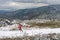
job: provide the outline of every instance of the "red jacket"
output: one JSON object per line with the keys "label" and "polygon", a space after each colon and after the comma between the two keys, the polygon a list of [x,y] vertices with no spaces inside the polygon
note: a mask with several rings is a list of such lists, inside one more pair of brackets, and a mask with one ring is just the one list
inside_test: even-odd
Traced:
{"label": "red jacket", "polygon": [[22,30],[22,27],[24,26],[20,25],[18,26],[19,30]]}

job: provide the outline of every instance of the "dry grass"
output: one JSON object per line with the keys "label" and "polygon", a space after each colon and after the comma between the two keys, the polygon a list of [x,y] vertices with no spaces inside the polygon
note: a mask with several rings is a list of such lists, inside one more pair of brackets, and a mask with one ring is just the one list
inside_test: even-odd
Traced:
{"label": "dry grass", "polygon": [[0,39],[1,40],[34,40],[34,37],[30,36],[24,36],[26,37],[23,37],[19,38],[21,37],[13,38],[8,38]]}
{"label": "dry grass", "polygon": [[31,22],[30,24],[31,26],[29,27],[36,27],[34,26],[43,27],[49,27],[53,28],[60,27],[60,22],[50,21],[51,22],[41,23]]}

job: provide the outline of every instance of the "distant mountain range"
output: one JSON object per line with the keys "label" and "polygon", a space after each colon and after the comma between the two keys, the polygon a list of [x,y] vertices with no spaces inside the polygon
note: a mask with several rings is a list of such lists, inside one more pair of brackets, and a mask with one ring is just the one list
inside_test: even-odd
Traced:
{"label": "distant mountain range", "polygon": [[37,19],[35,18],[42,19],[60,19],[60,5],[48,5],[50,6],[46,6],[35,8],[24,9],[20,9],[15,11],[6,11],[0,10],[0,18],[4,18],[13,19],[23,19],[21,20],[28,19]]}

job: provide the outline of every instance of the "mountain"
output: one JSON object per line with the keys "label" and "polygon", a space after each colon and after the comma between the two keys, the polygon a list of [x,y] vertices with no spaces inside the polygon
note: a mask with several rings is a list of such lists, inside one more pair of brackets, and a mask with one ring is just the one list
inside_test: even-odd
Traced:
{"label": "mountain", "polygon": [[17,11],[8,12],[4,12],[4,14],[1,13],[0,14],[2,14],[3,19],[4,18],[17,19],[23,19],[21,20],[28,19],[35,19],[36,18],[43,19],[41,18],[46,19],[60,19],[60,5],[48,5],[50,6],[46,6],[35,8],[23,9],[15,10]]}

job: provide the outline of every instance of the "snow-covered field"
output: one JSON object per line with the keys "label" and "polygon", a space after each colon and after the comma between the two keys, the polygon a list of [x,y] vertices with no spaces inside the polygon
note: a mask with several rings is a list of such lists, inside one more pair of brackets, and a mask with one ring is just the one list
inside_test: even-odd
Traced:
{"label": "snow-covered field", "polygon": [[9,25],[1,27],[0,26],[0,31],[9,31],[13,29],[17,29],[18,28],[18,24],[13,24],[15,25]]}
{"label": "snow-covered field", "polygon": [[23,29],[23,32],[18,30],[14,31],[0,31],[0,38],[13,38],[26,36],[32,36],[40,34],[40,35],[53,33],[60,33],[60,28],[52,28],[54,29],[46,28],[41,28],[43,29],[37,28],[31,28],[29,29]]}
{"label": "snow-covered field", "polygon": [[[7,38],[15,38],[27,36],[33,36],[37,35],[50,34],[54,34],[52,33],[60,34],[60,28],[31,28],[23,27],[23,32],[19,30],[18,29],[18,24],[14,24],[12,25],[8,25],[4,27],[5,26],[1,27],[0,28],[0,39]],[[25,25],[25,24],[24,23],[24,25]]]}

